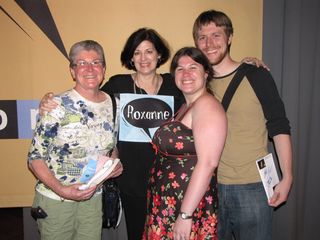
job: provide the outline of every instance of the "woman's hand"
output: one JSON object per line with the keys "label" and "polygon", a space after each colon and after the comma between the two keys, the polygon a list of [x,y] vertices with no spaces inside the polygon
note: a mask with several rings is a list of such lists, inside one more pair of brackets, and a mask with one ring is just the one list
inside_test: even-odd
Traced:
{"label": "woman's hand", "polygon": [[74,185],[64,186],[62,184],[58,191],[57,189],[57,194],[63,199],[65,199],[77,201],[82,201],[90,199],[96,191],[97,190],[97,186],[93,186],[85,190],[79,190],[79,187],[83,184],[72,184]]}
{"label": "woman's hand", "polygon": [[190,238],[191,229],[192,225],[192,219],[182,219],[180,215],[181,214],[179,214],[175,223],[174,224],[173,228],[174,240],[189,240]]}
{"label": "woman's hand", "polygon": [[54,94],[51,92],[47,93],[42,97],[42,98],[39,105],[39,114],[42,116],[46,114],[46,112],[49,112],[56,108],[58,105],[58,103],[53,100]]}

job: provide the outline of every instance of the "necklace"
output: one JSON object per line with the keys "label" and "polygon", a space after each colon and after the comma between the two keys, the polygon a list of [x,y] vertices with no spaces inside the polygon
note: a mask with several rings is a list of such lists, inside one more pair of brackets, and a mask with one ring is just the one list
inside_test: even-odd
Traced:
{"label": "necklace", "polygon": [[137,94],[136,85],[139,88],[140,92],[140,94],[144,94],[142,90],[143,89],[146,94],[151,95],[157,95],[160,89],[162,81],[162,77],[160,75],[156,74],[154,76],[152,80],[152,81],[154,80],[156,81],[156,85],[154,91],[153,91],[149,93],[143,88],[142,89],[140,82],[139,84],[139,79],[137,74],[133,75],[132,74],[133,83],[134,93]]}

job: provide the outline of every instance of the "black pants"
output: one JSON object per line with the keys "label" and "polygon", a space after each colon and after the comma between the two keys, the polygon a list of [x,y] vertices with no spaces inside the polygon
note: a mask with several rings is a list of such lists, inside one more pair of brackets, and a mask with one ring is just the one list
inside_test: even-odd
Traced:
{"label": "black pants", "polygon": [[128,240],[138,240],[142,239],[142,234],[143,234],[146,216],[146,212],[147,206],[146,196],[144,197],[139,197],[128,195],[124,193],[121,193],[121,198],[123,206],[123,208],[125,216],[127,231],[128,236]]}

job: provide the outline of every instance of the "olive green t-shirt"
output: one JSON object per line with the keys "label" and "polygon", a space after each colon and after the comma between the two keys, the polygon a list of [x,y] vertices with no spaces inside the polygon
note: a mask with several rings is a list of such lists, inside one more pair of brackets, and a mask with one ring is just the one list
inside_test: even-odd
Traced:
{"label": "olive green t-shirt", "polygon": [[[240,84],[233,97],[227,111],[228,127],[227,137],[224,149],[220,161],[218,169],[218,182],[224,184],[241,184],[252,183],[261,181],[256,165],[255,161],[268,153],[267,148],[267,143],[268,139],[267,135],[266,122],[260,102],[246,77],[245,77]],[[209,84],[216,98],[221,102],[221,101],[226,90],[235,73],[220,78],[216,78]]]}

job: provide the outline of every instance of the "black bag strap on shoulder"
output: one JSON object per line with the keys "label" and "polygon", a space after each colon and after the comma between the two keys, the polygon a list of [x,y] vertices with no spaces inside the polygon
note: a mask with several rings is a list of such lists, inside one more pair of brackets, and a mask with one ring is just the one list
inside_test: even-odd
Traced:
{"label": "black bag strap on shoulder", "polygon": [[[103,216],[102,227],[105,228],[117,228],[119,225],[121,219],[122,211],[122,206],[119,187],[115,178],[110,178],[103,183],[102,204]],[[116,101],[115,96],[110,94],[111,95],[109,95],[112,101],[113,115],[113,120],[114,126],[116,123],[116,117],[117,105]],[[111,156],[112,152],[113,151],[110,151],[109,156]],[[116,136],[115,132],[114,133]]]}
{"label": "black bag strap on shoulder", "polygon": [[109,97],[110,96],[112,102],[113,116],[113,122],[115,125],[116,115],[116,108],[117,110],[116,100],[113,94],[112,96],[110,93]]}
{"label": "black bag strap on shoulder", "polygon": [[[112,104],[113,117],[112,120],[115,128],[116,122],[116,117],[117,105],[116,100],[114,95],[109,94],[110,98],[111,98]],[[113,151],[112,149],[109,153],[109,157],[110,157]],[[114,129],[114,136],[117,137],[116,135],[116,131]]]}
{"label": "black bag strap on shoulder", "polygon": [[233,97],[233,96],[241,82],[244,77],[249,69],[254,66],[246,64],[241,64],[233,78],[229,84],[221,102],[221,103],[224,108],[226,112],[228,108]]}

